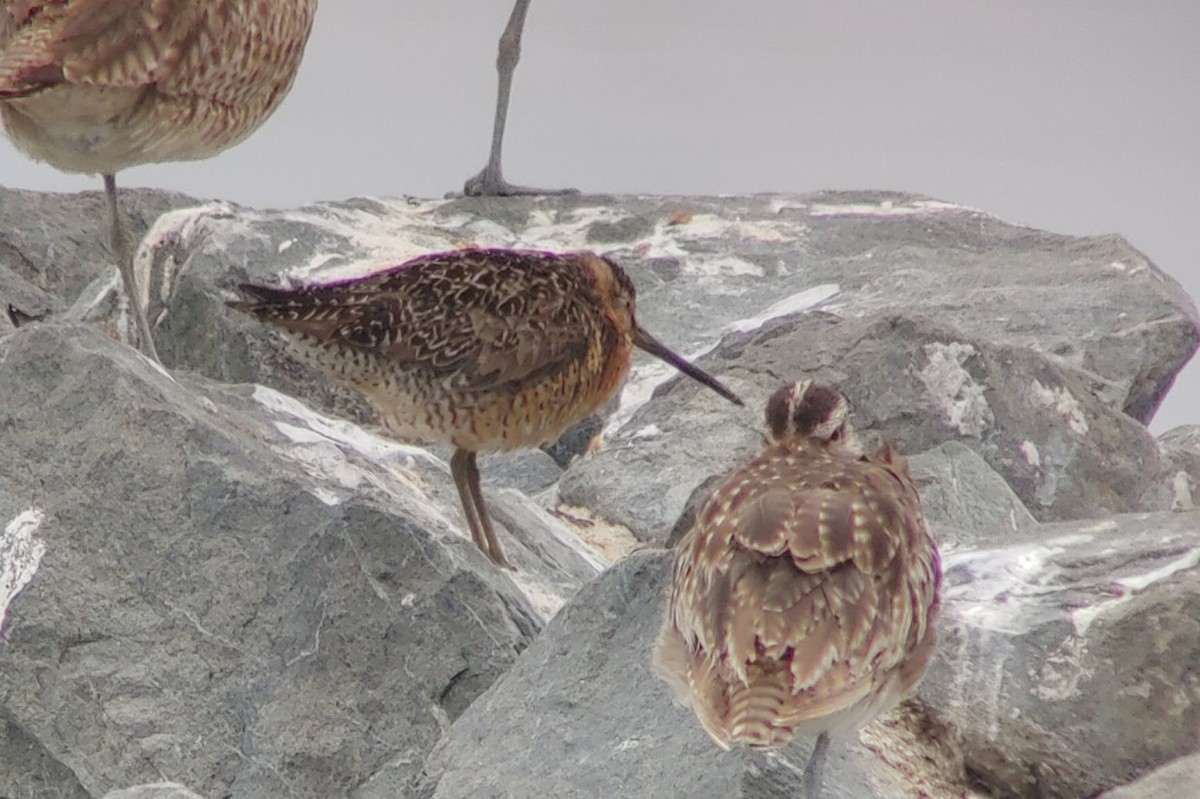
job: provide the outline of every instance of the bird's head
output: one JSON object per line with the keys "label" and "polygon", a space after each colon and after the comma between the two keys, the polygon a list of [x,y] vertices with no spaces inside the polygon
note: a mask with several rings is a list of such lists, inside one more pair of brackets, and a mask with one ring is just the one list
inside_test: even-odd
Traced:
{"label": "bird's head", "polygon": [[774,391],[767,403],[765,420],[773,443],[783,443],[790,440],[807,439],[844,446],[852,450],[859,450],[858,440],[848,421],[849,405],[844,396],[833,387],[803,378]]}

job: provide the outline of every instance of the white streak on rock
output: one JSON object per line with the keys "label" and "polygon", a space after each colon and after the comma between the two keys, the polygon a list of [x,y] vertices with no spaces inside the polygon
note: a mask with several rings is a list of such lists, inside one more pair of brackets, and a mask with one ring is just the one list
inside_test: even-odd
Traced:
{"label": "white streak on rock", "polygon": [[432,463],[444,464],[441,460],[423,448],[376,436],[353,423],[323,415],[309,408],[298,400],[262,385],[255,385],[253,396],[256,401],[270,410],[284,413],[304,423],[302,427],[278,422],[277,427],[296,443],[313,443],[321,441],[330,441],[355,452],[368,460],[406,462],[408,458],[422,458]]}
{"label": "white streak on rock", "polygon": [[1129,600],[1155,583],[1168,578],[1179,572],[1197,567],[1200,563],[1200,547],[1189,551],[1158,568],[1144,574],[1125,577],[1115,580],[1116,594],[1113,598],[1074,610],[1070,615],[1077,636],[1084,637],[1095,619]]}
{"label": "white streak on rock", "polygon": [[39,567],[46,550],[46,543],[35,535],[44,517],[43,511],[36,509],[31,509],[21,513],[8,523],[0,540],[0,632],[3,628],[8,604],[32,579]]}
{"label": "white streak on rock", "polygon": [[791,219],[745,222],[709,214],[696,214],[685,222],[673,225],[669,219],[661,220],[650,235],[629,245],[635,253],[646,258],[674,258],[682,261],[684,274],[695,277],[734,276],[764,276],[763,268],[753,262],[727,253],[719,254],[707,252],[711,248],[707,243],[715,239],[724,240],[732,239],[778,242],[803,240],[807,232],[807,227]]}
{"label": "white streak on rock", "polygon": [[630,214],[613,207],[596,206],[576,208],[565,214],[554,213],[541,209],[535,210],[530,214],[529,223],[519,234],[523,247],[564,251],[595,249],[588,241],[588,234],[594,224],[616,224],[629,218]]}
{"label": "white streak on rock", "polygon": [[764,277],[765,273],[761,266],[740,257],[728,255],[690,255],[685,258],[682,270],[684,274],[697,277],[736,277],[741,276]]}
{"label": "white streak on rock", "polygon": [[943,560],[947,581],[943,593],[949,617],[969,626],[1009,634],[1020,634],[1032,629],[1035,623],[1027,616],[1029,600],[1064,589],[1059,580],[1063,570],[1052,561],[1054,557],[1065,552],[1067,547],[1094,540],[1092,535],[1081,533],[1034,543],[1024,543],[1002,548],[958,550],[945,553]]}
{"label": "white streak on rock", "polygon": [[927,362],[918,375],[925,385],[935,408],[960,434],[980,438],[993,421],[994,417],[984,395],[985,390],[964,367],[966,360],[976,354],[975,348],[968,344],[957,342],[946,344],[938,342],[924,345]]}
{"label": "white streak on rock", "polygon": [[1200,547],[1191,550],[1157,569],[1151,571],[1144,574],[1120,578],[1117,583],[1135,593],[1141,592],[1155,583],[1168,578],[1179,572],[1195,568],[1200,564]]}
{"label": "white streak on rock", "polygon": [[282,456],[302,465],[307,473],[326,483],[314,482],[309,491],[327,505],[337,505],[344,499],[329,484],[353,491],[371,488],[398,499],[418,498],[420,506],[447,527],[456,527],[438,511],[436,503],[430,502],[428,486],[410,467],[418,457],[448,473],[449,465],[426,450],[376,436],[349,422],[328,417],[309,409],[297,400],[257,384],[252,397],[271,412],[271,422],[289,444],[274,447]]}
{"label": "white streak on rock", "polygon": [[1086,434],[1089,429],[1081,404],[1065,387],[1047,387],[1035,379],[1031,387],[1031,395],[1036,403],[1064,417],[1069,428],[1074,432],[1080,435]]}
{"label": "white streak on rock", "polygon": [[979,210],[962,205],[932,200],[920,200],[907,204],[898,205],[889,200],[878,203],[864,203],[830,204],[815,203],[810,208],[810,215],[815,217],[826,216],[876,216],[899,217],[916,216],[947,212],[965,212],[975,214],[981,213]]}
{"label": "white streak on rock", "polygon": [[742,333],[751,332],[758,329],[773,319],[794,314],[813,309],[840,293],[839,284],[821,284],[789,296],[773,304],[761,313],[749,318],[736,320],[727,325],[727,330]]}

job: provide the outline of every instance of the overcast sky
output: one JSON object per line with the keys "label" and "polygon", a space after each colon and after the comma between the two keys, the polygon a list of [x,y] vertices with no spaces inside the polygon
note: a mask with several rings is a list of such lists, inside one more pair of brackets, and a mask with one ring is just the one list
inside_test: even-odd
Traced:
{"label": "overcast sky", "polygon": [[[515,84],[504,170],[511,180],[545,186],[574,186],[589,192],[724,193],[868,188],[913,191],[976,207],[1010,221],[1070,234],[1120,233],[1198,297],[1200,284],[1200,3],[1193,0],[814,1],[604,0],[533,0]],[[248,142],[210,161],[138,168],[122,174],[121,183],[162,187],[259,206],[288,206],[360,195],[441,196],[483,166],[494,108],[496,39],[509,15],[510,0],[327,0],[321,6],[297,84],[279,111]],[[97,188],[100,182],[29,162],[0,139],[0,183],[45,191]],[[1181,423],[1200,423],[1200,365],[1190,366],[1152,425],[1157,433]]]}

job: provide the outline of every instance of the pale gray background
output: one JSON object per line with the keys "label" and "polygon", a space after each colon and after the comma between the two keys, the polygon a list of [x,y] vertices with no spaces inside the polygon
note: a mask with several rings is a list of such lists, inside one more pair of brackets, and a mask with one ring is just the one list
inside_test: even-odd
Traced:
{"label": "pale gray background", "polygon": [[[571,185],[590,192],[709,193],[865,188],[914,191],[977,207],[1008,220],[1069,234],[1120,233],[1200,297],[1200,2],[1141,0],[950,0],[801,2],[790,0],[534,0],[515,84],[505,164],[509,179],[547,186]],[[511,8],[508,0],[324,0],[296,86],[278,113],[248,142],[210,161],[139,168],[123,174],[123,184],[157,186],[259,206],[285,206],[358,195],[442,195],[483,166],[494,104],[496,41]],[[29,162],[0,140],[0,183],[49,191],[97,188],[100,182]],[[1200,366],[1190,366],[1152,426],[1159,432],[1183,422],[1200,423]]]}

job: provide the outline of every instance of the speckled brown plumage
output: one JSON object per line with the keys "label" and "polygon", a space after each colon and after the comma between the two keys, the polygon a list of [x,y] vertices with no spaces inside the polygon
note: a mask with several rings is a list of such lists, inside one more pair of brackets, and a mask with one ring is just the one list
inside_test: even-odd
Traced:
{"label": "speckled brown plumage", "polygon": [[594,412],[618,390],[628,374],[634,346],[662,358],[737,404],[741,401],[713,378],[681,359],[643,330],[636,321],[634,284],[615,262],[588,252],[563,254],[535,251],[476,249],[426,255],[365,278],[292,290],[241,286],[251,300],[230,304],[290,334],[303,355],[334,376],[356,386],[378,410],[384,427],[399,438],[442,441],[457,447],[452,466],[472,535],[480,549],[499,563],[506,564],[478,490],[475,453],[533,446],[557,437],[572,424]]}
{"label": "speckled brown plumage", "polygon": [[207,158],[243,140],[273,112],[289,89],[297,71],[312,24],[317,0],[6,0],[0,13],[0,119],[9,137],[19,149],[62,170],[104,175],[110,210],[114,255],[118,260],[144,345],[153,355],[153,345],[132,273],[132,255],[116,206],[114,173],[137,164]]}
{"label": "speckled brown plumage", "polygon": [[[862,726],[911,691],[925,671],[934,648],[940,574],[939,555],[921,515],[919,498],[905,461],[886,444],[870,456],[863,454],[848,423],[846,401],[833,389],[804,380],[777,390],[768,403],[767,420],[773,442],[714,491],[678,546],[669,605],[655,651],[655,670],[694,711],[705,730],[725,749],[737,742],[760,748],[780,747],[797,733],[825,735]],[[815,793],[821,765],[814,754],[808,787]]]}

